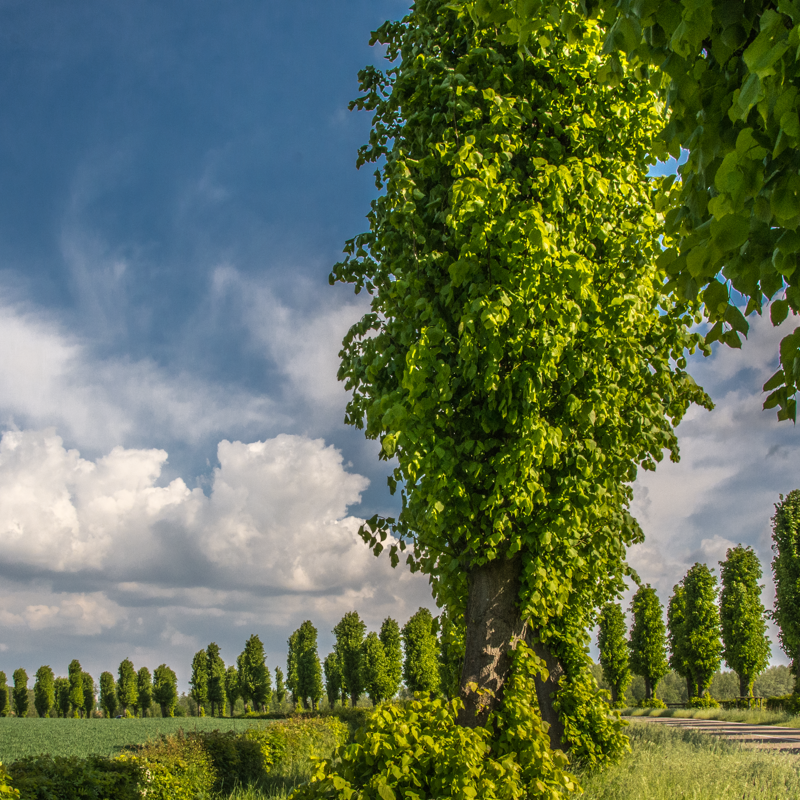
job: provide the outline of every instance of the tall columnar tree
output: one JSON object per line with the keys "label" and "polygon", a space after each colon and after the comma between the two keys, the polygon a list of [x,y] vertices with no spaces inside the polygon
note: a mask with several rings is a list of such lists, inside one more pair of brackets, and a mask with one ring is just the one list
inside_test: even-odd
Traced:
{"label": "tall columnar tree", "polygon": [[317,707],[323,691],[321,666],[318,655],[317,640],[317,630],[309,620],[303,622],[297,632],[296,648],[297,668],[297,694],[304,705],[313,709]]}
{"label": "tall columnar tree", "polygon": [[436,624],[429,610],[421,607],[409,619],[402,629],[402,636],[404,651],[403,677],[406,686],[410,691],[431,693],[437,691],[439,687],[438,643],[436,635]]}
{"label": "tall columnar tree", "polygon": [[115,680],[112,673],[105,671],[100,675],[100,706],[106,718],[115,718],[119,704],[118,703]]}
{"label": "tall columnar tree", "polygon": [[143,666],[138,670],[136,683],[137,689],[137,701],[136,705],[137,715],[145,717],[150,710],[153,700],[152,678],[149,669]]}
{"label": "tall columnar tree", "polygon": [[366,626],[357,612],[347,612],[333,629],[336,640],[334,646],[334,651],[340,660],[343,686],[350,696],[351,705],[355,707],[364,687],[360,679],[359,661],[361,652],[361,647],[366,631]]}
{"label": "tall columnar tree", "polygon": [[657,684],[668,671],[666,651],[666,635],[663,617],[663,608],[654,589],[648,585],[639,587],[632,600],[631,605],[632,622],[629,642],[630,670],[644,679],[645,685],[645,699],[650,700],[656,697]]}
{"label": "tall columnar tree", "polygon": [[448,698],[457,697],[460,691],[461,674],[464,660],[464,634],[463,625],[453,620],[450,613],[445,610],[440,617],[439,656],[440,678],[440,688]]}
{"label": "tall columnar tree", "polygon": [[696,563],[688,572],[683,581],[685,596],[685,630],[686,656],[695,686],[696,697],[702,697],[707,694],[714,674],[719,668],[722,658],[722,644],[720,638],[720,616],[717,604],[717,581],[706,564]]}
{"label": "tall columnar tree", "polygon": [[230,711],[230,716],[233,717],[235,712],[235,707],[237,699],[241,696],[241,692],[239,678],[239,673],[236,666],[231,665],[226,669],[225,682],[225,692]]}
{"label": "tall columnar tree", "polygon": [[127,714],[130,709],[135,709],[138,701],[137,682],[137,675],[133,664],[130,659],[126,659],[119,664],[117,687],[117,697],[119,705],[123,714]]}
{"label": "tall columnar tree", "polygon": [[177,683],[177,678],[173,670],[165,664],[161,664],[154,670],[153,677],[153,698],[155,702],[159,704],[162,717],[172,717],[174,716],[178,698]]}
{"label": "tall columnar tree", "polygon": [[512,40],[497,39],[497,22],[478,23],[448,0],[419,0],[403,22],[385,24],[374,36],[395,64],[388,74],[369,67],[360,76],[363,95],[354,105],[374,112],[372,134],[358,161],[377,164],[381,195],[371,204],[370,229],[347,244],[345,261],[335,266],[330,280],[348,282],[372,295],[371,310],[345,337],[340,376],[353,393],[345,419],[381,442],[382,459],[397,459],[390,486],[403,485],[402,506],[397,522],[372,518],[362,533],[378,552],[391,532],[390,558],[412,541],[407,560],[430,576],[437,600],[466,621],[463,724],[482,724],[502,703],[513,660],[512,641],[531,645],[548,669],[535,673],[538,707],[549,725],[552,744],[562,747],[566,728],[599,758],[624,745],[591,679],[585,632],[595,609],[623,587],[625,546],[641,539],[641,531],[628,513],[636,467],[653,468],[665,449],[678,458],[674,428],[691,402],[710,403],[685,372],[685,351],[695,346],[692,309],[669,299],[658,262],[661,229],[648,155],[662,122],[649,85],[622,66],[615,88],[605,87],[597,77],[605,62],[598,28],[579,19],[564,29],[538,4],[537,46],[521,54]]}
{"label": "tall columnar tree", "polygon": [[[34,688],[34,705],[39,717],[47,717],[55,703],[54,673],[50,666],[40,666],[36,673]],[[0,706],[3,705],[0,698]]]}
{"label": "tall columnar tree", "polygon": [[89,673],[84,671],[82,674],[83,692],[83,713],[87,719],[90,718],[96,707],[96,686],[92,677]]}
{"label": "tall columnar tree", "polygon": [[298,666],[297,662],[298,656],[298,646],[299,630],[292,633],[287,641],[287,667],[286,686],[291,694],[291,699],[295,706],[302,703],[299,691]]}
{"label": "tall columnar tree", "polygon": [[688,700],[691,700],[695,695],[695,681],[692,675],[688,653],[687,633],[685,624],[686,614],[686,599],[683,584],[679,583],[673,587],[673,594],[668,604],[667,617],[668,638],[670,651],[669,660],[669,666],[680,675],[686,683]]}
{"label": "tall columnar tree", "polygon": [[396,620],[388,616],[382,623],[379,636],[385,650],[387,661],[387,669],[391,684],[391,690],[388,697],[394,697],[399,690],[402,679],[402,649],[400,628]]}
{"label": "tall columnar tree", "polygon": [[64,677],[57,677],[54,682],[55,696],[58,716],[66,718],[70,715],[70,682],[68,678]]}
{"label": "tall columnar tree", "polygon": [[768,637],[764,606],[761,602],[761,591],[763,587],[759,583],[762,573],[760,561],[752,548],[739,546],[727,550],[725,561],[720,562],[722,587],[720,599],[720,612],[723,647],[723,657],[730,668],[738,674],[740,683],[740,695],[752,697],[754,680],[769,666],[771,651]]}
{"label": "tall columnar tree", "polygon": [[208,658],[205,650],[200,650],[194,655],[191,668],[190,685],[190,696],[194,699],[198,706],[198,713],[203,713],[204,706],[208,701],[208,685],[209,681]]}
{"label": "tall columnar tree", "polygon": [[0,671],[0,717],[6,717],[11,715],[11,692],[7,684],[7,678],[5,672]]}
{"label": "tall columnar tree", "polygon": [[286,694],[286,685],[285,685],[283,672],[280,667],[276,666],[275,671],[276,688],[275,693],[278,704],[282,704],[284,702]]}
{"label": "tall columnar tree", "polygon": [[27,673],[22,667],[14,671],[13,676],[14,683],[13,696],[14,710],[17,717],[23,717],[27,716],[29,706],[28,685],[28,677]]}
{"label": "tall columnar tree", "polygon": [[218,644],[211,642],[207,649],[208,679],[208,699],[211,709],[211,715],[214,716],[215,708],[218,716],[224,716],[226,701],[225,691],[226,669],[224,662],[220,655]]}
{"label": "tall columnar tree", "polygon": [[611,688],[612,702],[613,706],[624,705],[625,692],[632,679],[629,662],[629,651],[626,639],[625,615],[619,603],[608,602],[602,609],[598,619],[598,643],[600,663],[604,678]]}
{"label": "tall columnar tree", "polygon": [[800,490],[793,490],[785,497],[781,496],[772,519],[773,535],[772,549],[774,554],[772,566],[776,591],[773,616],[779,628],[779,638],[782,648],[792,663],[792,671],[795,676],[795,695],[800,694]]}
{"label": "tall columnar tree", "polygon": [[68,669],[68,673],[70,685],[70,692],[69,697],[72,714],[76,717],[83,716],[84,695],[83,690],[83,672],[81,664],[77,659],[73,659],[70,663]]}
{"label": "tall columnar tree", "polygon": [[243,651],[237,659],[239,674],[239,689],[244,702],[252,704],[254,709],[266,710],[270,703],[272,691],[270,674],[267,667],[263,644],[257,635],[253,635],[248,638]]}
{"label": "tall columnar tree", "polygon": [[371,631],[362,642],[359,661],[360,677],[360,682],[373,704],[376,705],[390,698],[391,682],[385,649],[377,633]]}
{"label": "tall columnar tree", "polygon": [[328,700],[329,705],[332,709],[340,698],[342,688],[342,682],[341,667],[339,659],[333,651],[327,655],[323,663],[323,667],[325,690]]}

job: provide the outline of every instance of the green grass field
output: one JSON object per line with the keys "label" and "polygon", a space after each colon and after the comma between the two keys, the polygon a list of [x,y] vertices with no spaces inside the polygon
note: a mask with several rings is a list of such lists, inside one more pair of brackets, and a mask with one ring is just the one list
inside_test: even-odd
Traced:
{"label": "green grass field", "polygon": [[225,731],[242,731],[251,727],[262,727],[274,723],[269,720],[254,720],[201,717],[118,719],[98,719],[82,720],[78,719],[0,718],[0,761],[8,763],[26,756],[44,754],[68,756],[85,756],[91,754],[111,756],[116,755],[127,745],[143,743],[164,734],[174,734],[181,730],[185,732],[218,730]]}
{"label": "green grass field", "polygon": [[755,725],[774,725],[792,728],[800,728],[800,716],[790,714],[785,712],[756,709],[690,709],[686,708],[672,709],[651,709],[630,708],[621,710],[622,717],[638,717],[645,716],[716,720],[728,722],[740,722]]}

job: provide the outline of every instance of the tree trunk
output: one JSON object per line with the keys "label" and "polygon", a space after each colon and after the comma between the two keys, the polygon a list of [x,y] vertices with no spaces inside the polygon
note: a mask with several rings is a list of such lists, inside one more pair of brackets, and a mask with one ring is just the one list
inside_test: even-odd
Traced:
{"label": "tree trunk", "polygon": [[355,708],[357,707],[357,703],[359,698],[358,695],[354,694],[350,696],[351,708]]}
{"label": "tree trunk", "polygon": [[618,687],[616,684],[611,684],[611,693],[612,705],[616,705],[619,696]]}
{"label": "tree trunk", "polygon": [[[482,726],[503,701],[504,685],[510,674],[513,658],[512,651],[517,640],[531,641],[531,632],[520,617],[518,603],[520,584],[521,560],[518,556],[512,559],[499,559],[473,569],[469,576],[469,590],[466,613],[465,656],[460,685],[460,692],[464,706],[459,715],[458,723],[467,727]],[[553,707],[552,696],[563,670],[557,660],[543,644],[535,643],[532,649],[544,660],[550,674],[546,681],[536,680],[537,697],[543,720],[549,723],[551,743],[554,748],[563,749],[563,728]],[[472,691],[468,686],[473,682],[481,691]]]}
{"label": "tree trunk", "polygon": [[690,702],[694,695],[693,688],[693,683],[690,676],[685,677],[687,689],[687,697]]}
{"label": "tree trunk", "polygon": [[740,692],[740,697],[745,697],[752,698],[752,683],[745,674],[739,674]]}
{"label": "tree trunk", "polygon": [[644,676],[645,690],[645,700],[652,700],[652,691],[651,682],[649,676]]}

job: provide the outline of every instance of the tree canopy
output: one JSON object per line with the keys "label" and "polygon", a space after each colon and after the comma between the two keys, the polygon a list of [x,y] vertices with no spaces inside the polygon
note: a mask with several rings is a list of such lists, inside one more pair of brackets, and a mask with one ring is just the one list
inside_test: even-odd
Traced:
{"label": "tree canopy", "polygon": [[609,602],[602,609],[598,619],[598,636],[597,640],[600,662],[604,678],[611,688],[612,702],[615,706],[624,702],[625,691],[630,684],[632,678],[629,665],[629,652],[626,636],[625,614],[618,603]]}
{"label": "tree canopy", "polygon": [[772,519],[773,533],[773,553],[772,568],[776,590],[773,616],[779,628],[779,639],[783,650],[792,661],[796,691],[800,690],[800,490],[794,490],[785,497],[781,496],[780,501],[775,507],[775,513]]}
{"label": "tree canopy", "polygon": [[655,590],[648,585],[639,587],[632,600],[631,607],[632,620],[629,645],[631,671],[645,679],[645,700],[651,700],[656,697],[657,684],[668,671],[666,652],[666,633],[663,618],[663,609]]}

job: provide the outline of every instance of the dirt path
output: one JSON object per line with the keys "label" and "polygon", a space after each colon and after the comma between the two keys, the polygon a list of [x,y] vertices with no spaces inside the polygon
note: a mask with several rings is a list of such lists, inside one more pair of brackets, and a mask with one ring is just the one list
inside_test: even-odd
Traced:
{"label": "dirt path", "polygon": [[800,730],[770,725],[751,725],[744,723],[672,717],[625,717],[629,721],[637,723],[643,722],[664,725],[670,727],[701,731],[710,735],[721,736],[749,747],[775,749],[800,754]]}

